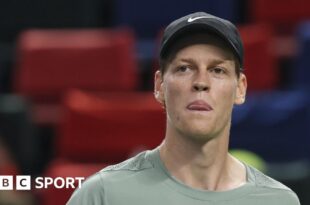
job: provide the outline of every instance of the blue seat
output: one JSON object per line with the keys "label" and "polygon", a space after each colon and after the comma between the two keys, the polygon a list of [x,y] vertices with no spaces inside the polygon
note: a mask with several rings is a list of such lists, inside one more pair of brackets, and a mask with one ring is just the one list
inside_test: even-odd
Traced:
{"label": "blue seat", "polygon": [[237,14],[238,4],[239,0],[198,0],[192,1],[168,0],[170,1],[164,0],[149,1],[141,0],[116,0],[114,6],[115,10],[114,25],[124,25],[129,26],[134,28],[137,33],[139,37],[156,37],[159,30],[175,19],[190,13],[200,11],[204,11],[221,17],[236,22],[238,18]]}
{"label": "blue seat", "polygon": [[246,104],[234,109],[231,134],[231,148],[241,148],[253,151],[269,162],[283,162],[299,160],[310,160],[310,154],[309,150],[310,146],[310,127],[309,96],[307,92],[299,91],[276,91],[272,92],[258,94],[251,96]]}

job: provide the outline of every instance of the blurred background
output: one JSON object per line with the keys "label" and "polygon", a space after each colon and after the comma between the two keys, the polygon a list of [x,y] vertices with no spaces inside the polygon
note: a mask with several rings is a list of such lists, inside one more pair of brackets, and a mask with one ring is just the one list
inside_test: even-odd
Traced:
{"label": "blurred background", "polygon": [[[0,175],[22,175],[58,177],[88,176],[106,166],[123,160],[143,150],[155,148],[164,137],[165,125],[165,115],[163,110],[153,97],[153,74],[158,68],[158,48],[163,28],[171,21],[192,12],[203,11],[228,19],[238,26],[244,43],[245,55],[245,63],[244,67],[249,86],[246,104],[234,108],[231,136],[231,153],[292,188],[298,195],[302,204],[310,204],[310,151],[310,2],[306,0],[177,0],[159,0],[153,1],[133,0],[11,0],[0,1]],[[40,204],[44,205],[65,204],[74,189],[59,190],[52,187],[46,190],[18,191],[0,192],[0,204]]]}

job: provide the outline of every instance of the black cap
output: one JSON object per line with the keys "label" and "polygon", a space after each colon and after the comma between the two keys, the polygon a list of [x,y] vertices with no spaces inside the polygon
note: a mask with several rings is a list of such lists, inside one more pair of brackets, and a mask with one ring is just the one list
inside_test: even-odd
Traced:
{"label": "black cap", "polygon": [[229,21],[212,15],[204,12],[196,12],[180,18],[174,21],[168,25],[164,31],[164,33],[160,48],[160,59],[164,58],[167,54],[171,45],[181,36],[192,33],[192,31],[204,31],[213,33],[217,35],[225,41],[231,48],[233,52],[239,61],[242,68],[243,62],[243,47],[240,35],[236,27]]}

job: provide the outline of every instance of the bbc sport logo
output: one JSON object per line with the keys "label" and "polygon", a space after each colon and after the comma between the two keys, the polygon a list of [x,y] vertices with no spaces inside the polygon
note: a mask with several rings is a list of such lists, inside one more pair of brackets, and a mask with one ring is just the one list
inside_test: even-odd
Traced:
{"label": "bbc sport logo", "polygon": [[58,177],[54,178],[48,177],[36,177],[32,184],[31,176],[27,175],[16,175],[15,177],[10,175],[0,175],[0,190],[21,190],[42,189],[47,189],[53,187],[57,189],[71,189],[80,188],[82,183],[85,179],[85,177]]}

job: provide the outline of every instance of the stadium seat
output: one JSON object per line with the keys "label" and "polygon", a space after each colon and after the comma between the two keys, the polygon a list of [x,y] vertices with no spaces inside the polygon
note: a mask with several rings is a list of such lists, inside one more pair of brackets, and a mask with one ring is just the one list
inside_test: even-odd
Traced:
{"label": "stadium seat", "polygon": [[280,78],[278,66],[278,62],[276,57],[272,51],[272,45],[274,38],[273,31],[270,26],[257,24],[258,25],[250,25],[240,26],[239,29],[243,41],[244,47],[244,68],[248,81],[248,91],[258,91],[276,89],[279,84]]}
{"label": "stadium seat", "polygon": [[192,2],[172,0],[168,1],[162,0],[152,1],[134,0],[130,1],[124,0],[116,0],[114,7],[115,20],[114,24],[117,26],[124,25],[133,27],[139,38],[155,38],[158,31],[164,27],[169,23],[176,18],[183,16],[190,13],[200,11],[204,11],[230,20],[236,22],[238,19],[238,0],[220,0],[216,1],[206,0],[197,0]]}
{"label": "stadium seat", "polygon": [[50,112],[58,109],[52,106],[62,98],[64,92],[71,88],[81,88],[90,90],[113,91],[125,91],[134,90],[138,83],[137,63],[135,58],[134,45],[135,40],[133,34],[130,30],[98,30],[30,30],[23,33],[19,38],[17,56],[17,68],[14,79],[14,86],[16,92],[28,98],[36,105],[40,103],[51,106],[43,109],[34,107],[34,114],[39,109],[38,119],[44,121],[44,118],[57,118],[57,112]]}
{"label": "stadium seat", "polygon": [[[107,164],[97,164],[93,163],[89,164],[79,163],[67,162],[55,161],[50,164],[47,170],[44,175],[46,177],[50,177],[54,180],[59,177],[64,178],[72,177],[70,178],[80,177],[84,177],[86,178],[104,168]],[[78,181],[76,180],[74,184],[74,188],[64,188],[60,189],[54,186],[55,185],[51,185],[46,189],[38,189],[37,194],[39,196],[41,204],[44,205],[66,204],[76,187],[78,187]],[[61,183],[58,183],[57,186],[61,186]]]}
{"label": "stadium seat", "polygon": [[63,121],[60,126],[56,146],[58,158],[63,158],[71,160],[112,163],[121,161],[142,150],[154,148],[160,144],[163,139],[165,132],[165,117],[164,110],[154,98],[153,93],[98,93],[75,90],[68,93],[64,101],[64,112]]}
{"label": "stadium seat", "polygon": [[18,65],[15,81],[15,87],[17,92],[32,99],[45,101],[55,100],[59,100],[64,92],[68,89],[73,88],[81,88],[95,90],[133,90],[137,82],[137,67],[134,54],[134,36],[130,31],[126,30],[31,30],[25,32],[20,36],[17,55]]}
{"label": "stadium seat", "polygon": [[231,134],[231,148],[239,148],[251,150],[256,153],[268,162],[286,162],[310,159],[309,149],[310,143],[310,131],[309,126],[310,122],[309,95],[307,92],[299,91],[274,91],[272,92],[262,93],[249,96],[246,103],[241,106],[235,107],[233,115]]}
{"label": "stadium seat", "polygon": [[297,24],[301,21],[310,18],[310,2],[307,0],[271,0],[273,1],[267,0],[251,0],[249,3],[250,9],[249,7],[249,12],[252,16],[252,20],[257,23],[257,22],[262,23],[262,22],[267,23],[274,25],[283,31],[292,32]]}

